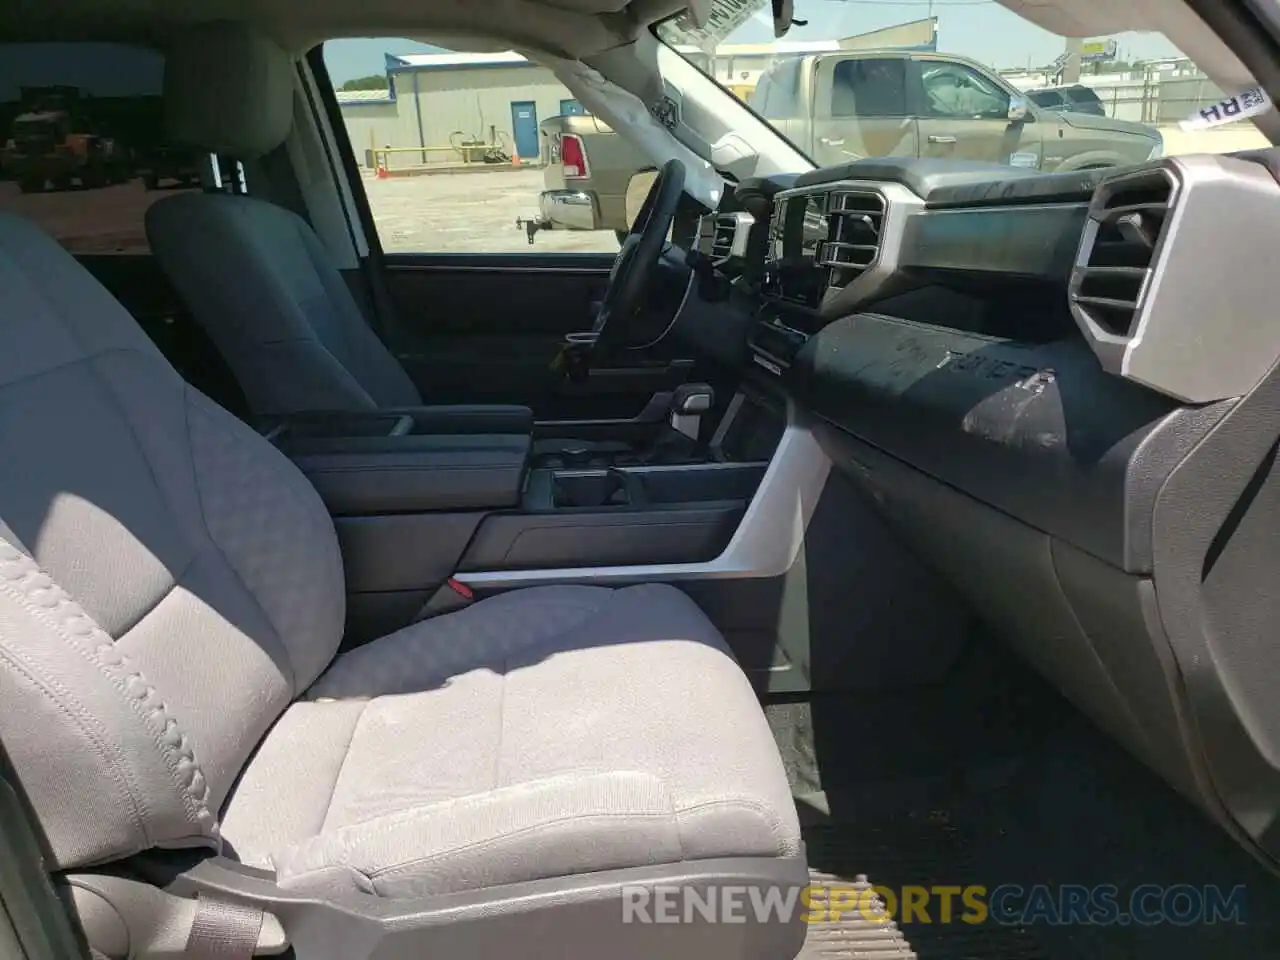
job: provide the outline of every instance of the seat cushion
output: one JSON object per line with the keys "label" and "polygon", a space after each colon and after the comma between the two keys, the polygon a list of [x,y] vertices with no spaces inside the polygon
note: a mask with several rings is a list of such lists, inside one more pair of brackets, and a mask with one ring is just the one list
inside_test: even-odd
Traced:
{"label": "seat cushion", "polygon": [[245,862],[274,866],[284,887],[322,894],[356,890],[392,897],[418,896],[570,874],[715,857],[796,855],[800,848],[798,823],[781,762],[754,692],[713,626],[685,594],[666,586],[647,585],[615,590],[587,587],[545,587],[506,594],[397,632],[339,658],[302,701],[288,709],[251,762],[224,815],[223,836]]}

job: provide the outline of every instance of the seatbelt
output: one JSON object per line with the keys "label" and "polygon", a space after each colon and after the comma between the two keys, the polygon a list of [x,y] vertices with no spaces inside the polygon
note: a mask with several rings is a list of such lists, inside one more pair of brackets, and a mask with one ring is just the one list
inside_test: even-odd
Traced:
{"label": "seatbelt", "polygon": [[[374,332],[392,354],[398,358],[407,352],[402,327],[386,286],[380,240],[376,234],[376,224],[367,225],[362,223],[360,228],[365,235],[366,256],[360,260],[372,307],[372,316],[368,318]],[[325,102],[318,102],[315,94],[320,92],[307,82],[303,71],[299,67],[300,91],[304,102],[295,101],[295,110],[306,110],[314,117],[325,117],[335,136],[345,123],[333,92]],[[352,193],[363,188],[353,157],[343,153],[339,146],[336,157],[326,147],[324,160],[334,181],[342,177]],[[317,58],[309,67],[328,83],[328,72],[316,47],[307,59]],[[351,233],[353,244],[358,248],[355,235]],[[370,225],[374,234],[370,238]]]}
{"label": "seatbelt", "polygon": [[194,960],[248,960],[255,955],[264,919],[264,912],[257,908],[201,895],[198,899],[195,915],[186,944],[185,956]]}
{"label": "seatbelt", "polygon": [[79,918],[89,947],[110,960],[249,960],[254,957],[278,956],[289,951],[289,940],[278,918],[258,907],[201,891],[194,899],[174,894],[144,879],[112,874],[68,874],[62,878],[74,912]]}

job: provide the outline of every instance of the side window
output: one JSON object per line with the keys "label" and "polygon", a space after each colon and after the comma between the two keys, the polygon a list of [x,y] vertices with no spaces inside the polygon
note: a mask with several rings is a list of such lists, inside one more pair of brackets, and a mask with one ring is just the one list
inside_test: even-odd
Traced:
{"label": "side window", "polygon": [[94,42],[0,43],[0,194],[0,209],[26,218],[53,236],[73,255],[149,254],[143,218],[150,204],[172,191],[199,186],[201,155],[172,150],[164,143],[162,102],[163,56],[152,48]]}
{"label": "side window", "polygon": [[[408,40],[341,40],[324,43],[323,54],[382,246],[390,253],[481,253],[618,252],[617,231],[626,232],[626,194],[630,177],[643,164],[602,119],[594,118],[549,69],[516,53],[456,53]],[[528,242],[529,221],[539,224],[533,246]]]}
{"label": "side window", "polygon": [[926,116],[956,119],[1007,119],[1010,103],[1010,95],[990,79],[962,64],[926,62],[921,63],[924,92],[924,110]]}
{"label": "side window", "polygon": [[1048,90],[1032,92],[1029,96],[1032,102],[1041,107],[1052,110],[1060,110],[1064,105],[1063,96],[1056,91]]}
{"label": "side window", "polygon": [[899,117],[907,116],[906,75],[906,60],[898,58],[890,59],[848,59],[837,62],[834,67],[831,101],[831,116],[853,118]]}

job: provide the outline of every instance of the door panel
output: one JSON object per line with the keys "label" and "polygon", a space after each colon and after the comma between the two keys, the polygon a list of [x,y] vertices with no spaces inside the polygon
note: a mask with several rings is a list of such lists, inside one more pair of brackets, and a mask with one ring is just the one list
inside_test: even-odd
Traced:
{"label": "door panel", "polygon": [[1041,164],[1041,145],[1038,129],[1035,123],[1010,124],[1007,120],[920,118],[919,125],[922,156],[935,158],[972,160],[1038,168]]}
{"label": "door panel", "polygon": [[538,420],[614,420],[638,417],[656,394],[668,392],[691,377],[695,369],[677,345],[664,342],[652,350],[628,358],[626,366],[594,366],[586,383],[569,380],[556,363],[566,334],[591,330],[597,304],[605,293],[612,257],[586,254],[456,255],[390,255],[386,259],[387,290],[402,330],[402,343],[396,354],[428,403],[511,403],[531,406]]}
{"label": "door panel", "polygon": [[472,403],[499,402],[545,406],[562,376],[552,368],[566,334],[591,329],[595,303],[603,296],[612,259],[606,255],[435,255],[388,255],[385,264],[387,289],[405,338],[400,360],[428,402]]}
{"label": "door panel", "polygon": [[918,103],[921,156],[981,161],[1038,168],[1042,159],[1039,130],[1033,120],[1011,123],[1008,118],[1012,94],[994,79],[964,64],[942,60],[923,59],[913,63],[912,87]]}

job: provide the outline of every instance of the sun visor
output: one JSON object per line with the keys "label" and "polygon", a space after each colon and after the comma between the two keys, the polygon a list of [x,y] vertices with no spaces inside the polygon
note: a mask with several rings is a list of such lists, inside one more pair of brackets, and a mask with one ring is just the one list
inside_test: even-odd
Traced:
{"label": "sun visor", "polygon": [[724,188],[724,181],[711,164],[677,139],[673,131],[656,117],[639,97],[605,78],[597,71],[581,61],[556,58],[545,54],[529,52],[528,56],[548,66],[590,112],[606,122],[657,168],[672,158],[682,160],[686,168],[685,191],[710,210],[718,209]]}
{"label": "sun visor", "polygon": [[1091,37],[1138,29],[1150,29],[1150,24],[1142,22],[1145,12],[1140,6],[1115,0],[998,0],[998,2],[1023,18],[1053,33],[1066,37]]}

